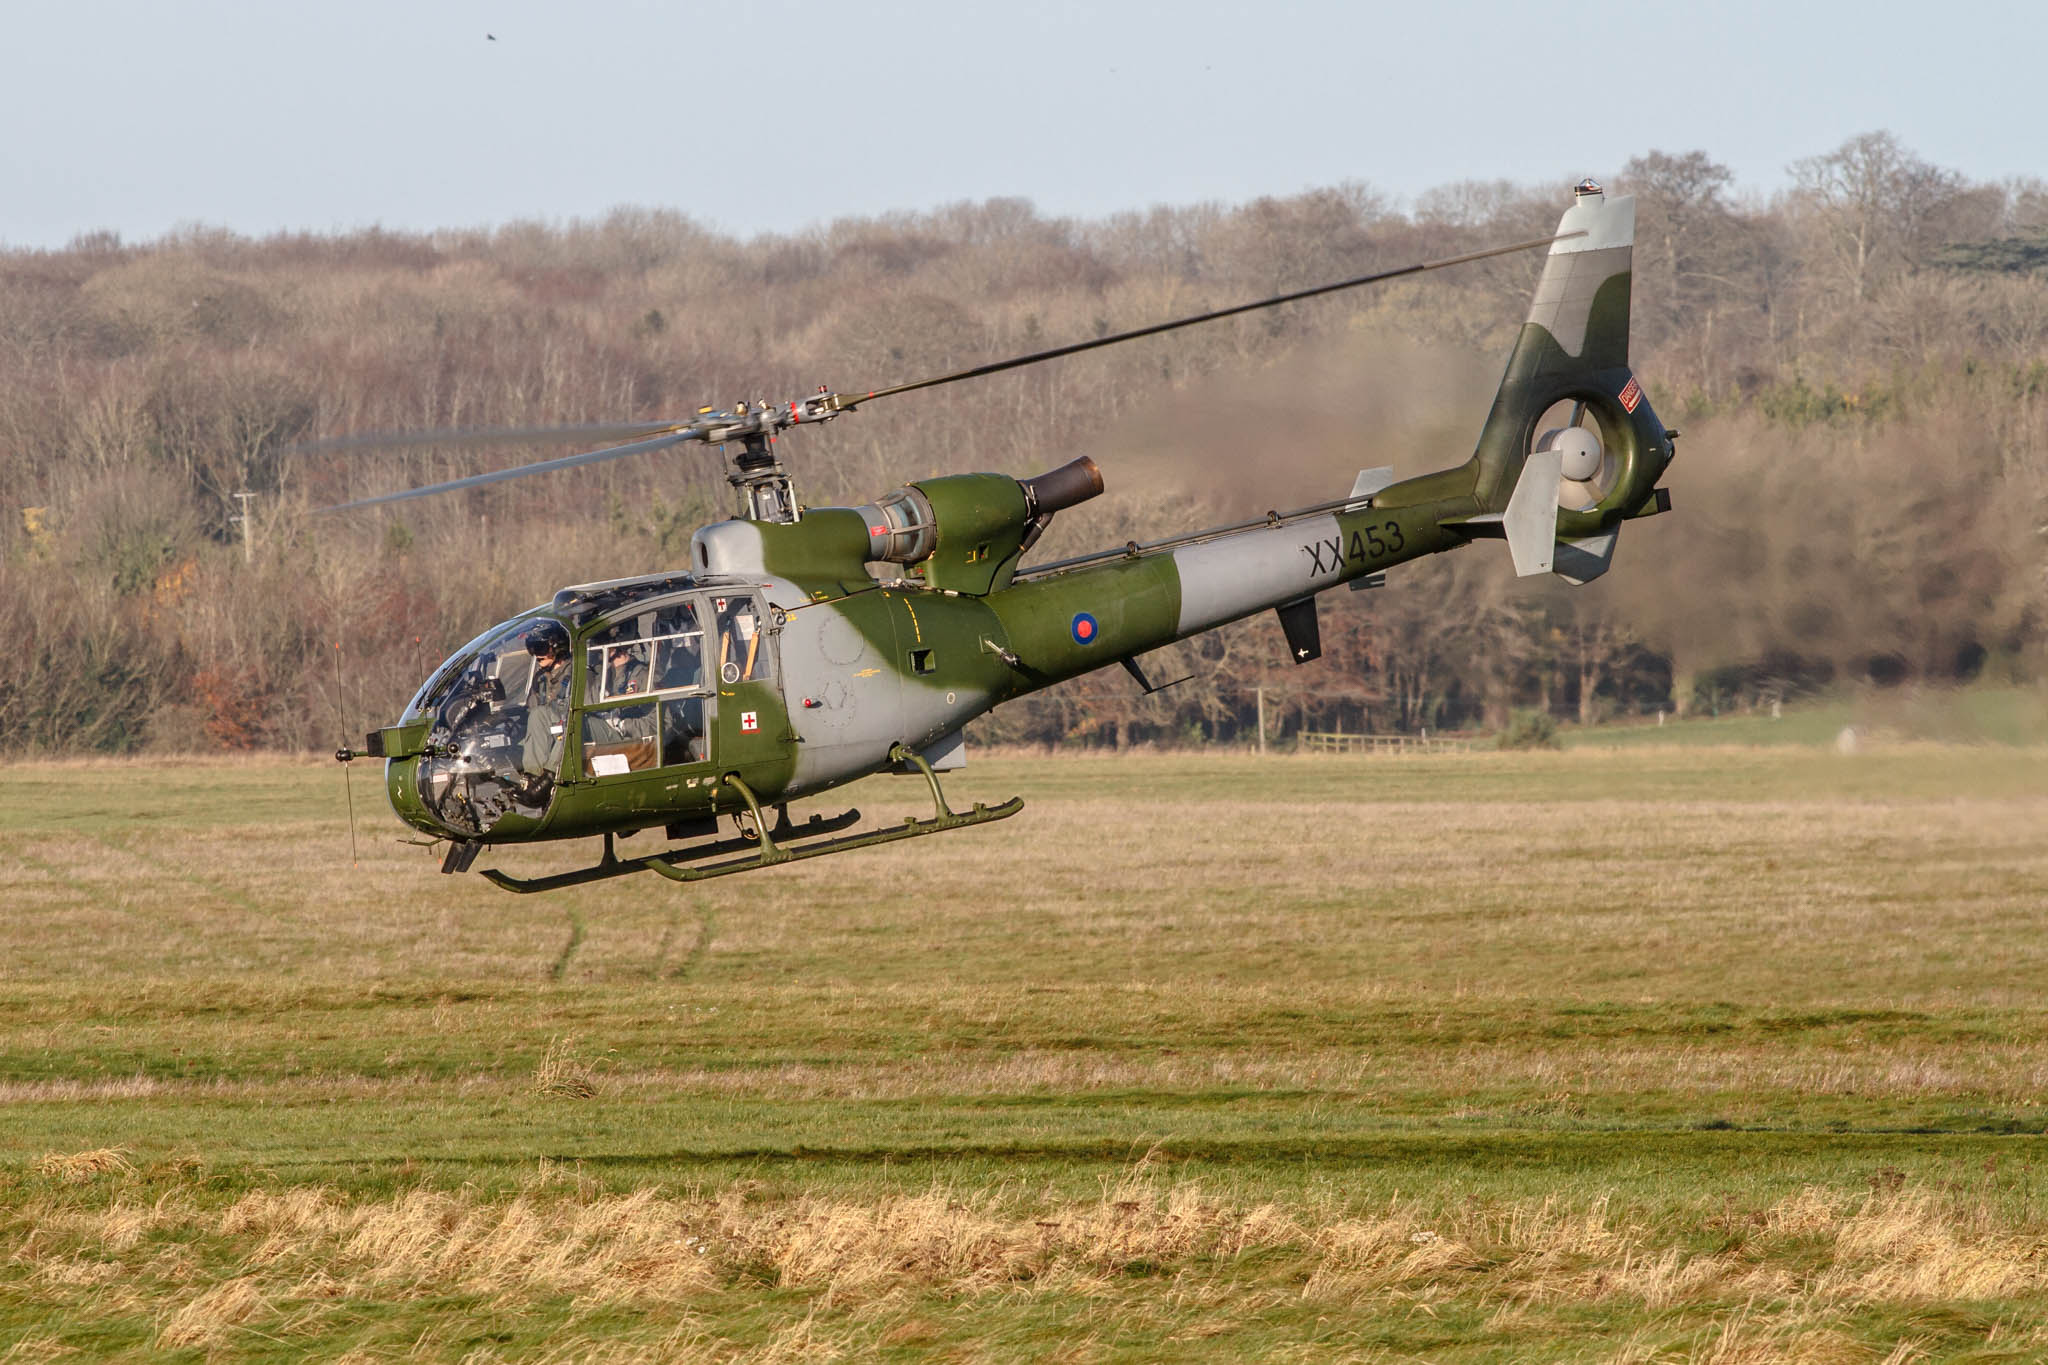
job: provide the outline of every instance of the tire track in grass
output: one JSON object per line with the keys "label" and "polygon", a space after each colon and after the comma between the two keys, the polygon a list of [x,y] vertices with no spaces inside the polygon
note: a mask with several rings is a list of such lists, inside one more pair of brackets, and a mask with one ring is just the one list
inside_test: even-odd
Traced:
{"label": "tire track in grass", "polygon": [[705,958],[717,927],[717,913],[715,908],[707,906],[700,911],[700,922],[697,935],[688,953],[672,975],[671,980],[686,981],[692,977]]}
{"label": "tire track in grass", "polygon": [[653,959],[648,970],[648,978],[656,982],[662,979],[667,958],[681,927],[682,911],[680,907],[671,910],[658,941]]}
{"label": "tire track in grass", "polygon": [[[162,909],[149,906],[130,879],[115,877],[110,881],[95,883],[72,874],[61,865],[32,854],[18,842],[8,840],[9,855],[28,868],[41,872],[55,885],[69,890],[79,903],[76,909],[106,912],[125,917],[125,922],[143,921],[159,932],[167,927],[178,932],[194,944],[206,941],[202,925],[166,915]],[[98,835],[87,835],[89,841],[114,854],[133,857],[152,870],[154,865],[149,858]],[[59,905],[50,908],[57,914],[69,913],[73,908]],[[188,910],[183,918],[194,921],[199,917]]]}
{"label": "tire track in grass", "polygon": [[89,835],[92,841],[109,850],[132,857],[154,870],[186,883],[231,906],[268,920],[281,921],[285,918],[284,911],[265,906],[242,891],[189,871],[134,845],[125,838],[102,834]]}
{"label": "tire track in grass", "polygon": [[[93,901],[101,900],[105,888],[83,881],[73,876],[58,865],[31,854],[21,845],[10,840],[7,844],[7,856],[34,870],[41,872],[53,882]],[[133,913],[140,913],[136,907],[123,903],[117,899],[113,902],[117,908]]]}
{"label": "tire track in grass", "polygon": [[564,979],[573,958],[586,937],[586,924],[580,909],[572,908],[568,912],[570,927],[569,937],[562,950],[550,969],[550,980],[560,982]]}
{"label": "tire track in grass", "polygon": [[684,909],[678,907],[671,911],[658,942],[648,974],[650,980],[686,981],[704,958],[716,926],[716,911],[700,907],[697,931],[690,947],[672,971],[666,970],[669,955],[682,931]]}
{"label": "tire track in grass", "polygon": [[[1806,1171],[1877,1168],[1903,1163],[1955,1171],[1999,1156],[2018,1157],[2030,1140],[2003,1133],[1877,1128],[1864,1129],[1752,1128],[1721,1130],[1661,1126],[1583,1130],[1502,1128],[1453,1133],[1405,1127],[1370,1133],[1307,1132],[1197,1135],[1143,1140],[1157,1161],[1170,1165],[1211,1165],[1224,1170],[1258,1170],[1305,1163],[1455,1171],[1462,1168],[1568,1176],[1598,1169],[1603,1179],[1665,1180],[1672,1171],[1696,1170],[1713,1175],[1774,1164],[1799,1173],[1787,1179],[1806,1180]],[[542,1153],[552,1160],[615,1171],[703,1168],[729,1163],[861,1168],[932,1162],[1044,1160],[1128,1168],[1134,1159],[1133,1139],[1126,1135],[1081,1132],[940,1141],[906,1135],[900,1141],[750,1141],[639,1151],[573,1148]],[[459,1159],[489,1161],[492,1155],[476,1151]],[[1664,1174],[1649,1172],[1661,1162]]]}

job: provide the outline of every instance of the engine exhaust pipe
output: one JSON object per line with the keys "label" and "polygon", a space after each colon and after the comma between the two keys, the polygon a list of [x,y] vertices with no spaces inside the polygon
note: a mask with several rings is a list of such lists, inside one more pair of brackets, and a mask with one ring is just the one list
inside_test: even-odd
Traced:
{"label": "engine exhaust pipe", "polygon": [[1102,493],[1105,485],[1100,468],[1090,457],[1084,456],[1054,470],[1019,482],[1025,493],[1028,508],[1034,518],[1045,517],[1088,500]]}

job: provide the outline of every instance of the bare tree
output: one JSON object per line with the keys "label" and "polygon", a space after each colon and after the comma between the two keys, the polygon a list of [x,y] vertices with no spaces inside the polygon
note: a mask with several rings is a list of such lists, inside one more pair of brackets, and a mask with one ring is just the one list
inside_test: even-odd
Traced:
{"label": "bare tree", "polygon": [[1832,152],[1798,161],[1790,167],[1800,206],[1811,216],[1818,240],[1853,300],[1863,302],[1873,285],[1918,257],[1928,246],[1943,212],[1963,189],[1961,176],[1913,156],[1889,131],[1873,131],[1853,136]]}

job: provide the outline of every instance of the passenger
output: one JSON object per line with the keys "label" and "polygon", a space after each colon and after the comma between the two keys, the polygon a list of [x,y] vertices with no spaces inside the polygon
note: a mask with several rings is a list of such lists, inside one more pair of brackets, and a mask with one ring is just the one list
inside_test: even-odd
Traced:
{"label": "passenger", "polygon": [[[643,693],[648,690],[648,672],[644,658],[644,647],[629,641],[617,641],[608,647],[606,696],[611,697]],[[656,732],[654,708],[650,705],[613,709],[590,713],[599,726],[599,742],[616,742],[652,738]]]}
{"label": "passenger", "polygon": [[648,675],[644,647],[631,641],[620,640],[611,644],[607,650],[608,666],[606,674],[605,693],[607,698],[644,692],[648,690]]}

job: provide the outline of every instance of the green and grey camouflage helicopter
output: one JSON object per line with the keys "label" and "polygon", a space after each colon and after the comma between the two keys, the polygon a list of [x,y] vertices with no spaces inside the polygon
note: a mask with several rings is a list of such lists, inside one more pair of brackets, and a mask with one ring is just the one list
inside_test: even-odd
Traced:
{"label": "green and grey camouflage helicopter", "polygon": [[[1580,182],[1554,236],[1378,273],[867,393],[822,392],[779,407],[762,402],[635,431],[629,443],[346,504],[352,509],[698,442],[735,447],[730,476],[742,514],[696,531],[687,569],[566,587],[546,603],[478,635],[431,674],[399,719],[337,758],[382,757],[390,804],[403,822],[447,844],[443,872],[467,871],[482,848],[601,835],[601,859],[577,871],[525,878],[485,869],[496,886],[535,893],[643,871],[688,882],[1005,819],[1022,800],[951,810],[936,774],[963,765],[963,726],[1002,703],[1116,663],[1150,692],[1138,655],[1264,610],[1275,610],[1295,663],[1318,658],[1317,593],[1378,583],[1391,566],[1487,538],[1504,540],[1519,576],[1553,573],[1579,585],[1607,570],[1620,522],[1669,509],[1660,481],[1674,448],[1628,364],[1633,199],[1608,197],[1591,181]],[[1365,469],[1344,497],[1251,521],[1024,568],[1019,563],[1055,515],[1102,492],[1101,472],[1087,457],[1031,479],[984,472],[920,480],[853,509],[801,507],[772,444],[778,431],[828,421],[868,402],[1337,290],[1547,245],[1548,259],[1473,455],[1461,465],[1396,482],[1390,468]],[[792,823],[786,804],[884,770],[924,775],[934,814],[860,832],[858,811]],[[616,837],[660,827],[675,847],[621,858]]]}

